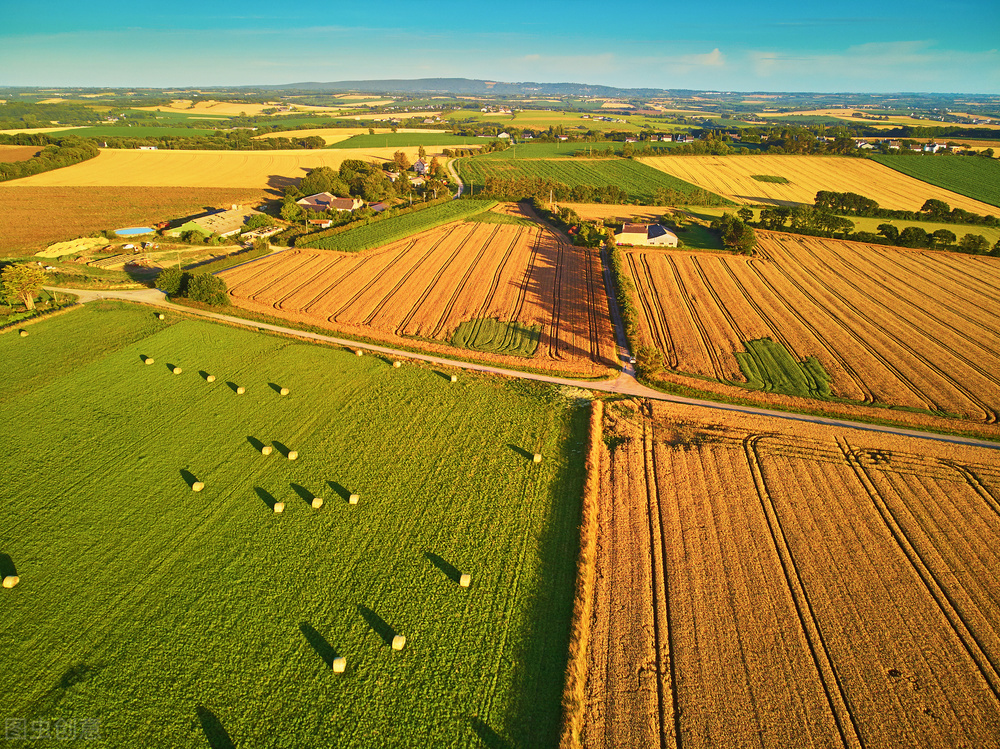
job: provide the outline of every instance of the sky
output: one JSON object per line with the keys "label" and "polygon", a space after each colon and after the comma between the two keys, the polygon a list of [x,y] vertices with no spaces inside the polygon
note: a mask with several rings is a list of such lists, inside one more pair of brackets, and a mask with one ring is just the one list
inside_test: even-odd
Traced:
{"label": "sky", "polygon": [[628,3],[507,0],[503,3],[406,0],[307,3],[218,0],[180,0],[151,4],[131,0],[51,1],[42,4],[0,0],[0,85],[70,87],[207,87],[394,78],[458,77],[505,81],[566,82],[649,88],[750,91],[1000,93],[1000,2],[996,0],[906,0],[843,5],[831,3],[665,2],[634,0]]}

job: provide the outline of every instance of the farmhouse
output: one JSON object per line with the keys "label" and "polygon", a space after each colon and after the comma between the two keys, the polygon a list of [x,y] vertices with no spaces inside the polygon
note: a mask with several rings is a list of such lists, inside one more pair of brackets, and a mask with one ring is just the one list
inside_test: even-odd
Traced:
{"label": "farmhouse", "polygon": [[307,196],[296,201],[297,204],[308,210],[319,212],[330,210],[345,211],[350,212],[363,207],[364,202],[356,198],[339,198],[327,192]]}
{"label": "farmhouse", "polygon": [[626,223],[615,235],[616,243],[622,245],[677,247],[678,239],[675,234],[659,224],[647,225]]}
{"label": "farmhouse", "polygon": [[214,234],[224,237],[231,236],[240,232],[247,218],[259,212],[254,209],[237,205],[233,205],[230,210],[222,210],[192,219],[177,228],[170,231],[169,235],[175,237],[181,236],[189,231],[196,231],[207,236]]}
{"label": "farmhouse", "polygon": [[429,163],[421,158],[416,161],[412,166],[412,170],[419,175],[424,175],[428,173],[429,167]]}

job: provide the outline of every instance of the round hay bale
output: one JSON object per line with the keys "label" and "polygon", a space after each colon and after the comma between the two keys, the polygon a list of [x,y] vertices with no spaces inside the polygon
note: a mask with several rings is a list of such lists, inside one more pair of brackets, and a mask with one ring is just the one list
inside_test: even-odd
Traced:
{"label": "round hay bale", "polygon": [[311,502],[312,509],[320,509],[323,505],[323,499],[319,497],[314,497]]}
{"label": "round hay bale", "polygon": [[471,583],[471,575],[466,573],[460,575],[459,583],[460,587],[466,588],[470,587]]}
{"label": "round hay bale", "polygon": [[143,362],[147,365],[151,365],[154,363],[154,359],[152,357],[147,357]]}
{"label": "round hay bale", "polygon": [[401,366],[401,362],[399,361],[394,361],[393,363],[393,367],[396,368],[402,367]]}
{"label": "round hay bale", "polygon": [[289,394],[289,389],[285,387],[281,387],[283,388],[280,388],[279,393],[281,396],[285,396]]}
{"label": "round hay bale", "polygon": [[284,502],[276,502],[273,506],[273,511],[275,514],[279,514],[283,513],[285,505]]}
{"label": "round hay bale", "polygon": [[5,576],[2,581],[2,587],[6,589],[10,589],[16,586],[19,581],[19,577],[15,575],[11,575],[9,576]]}
{"label": "round hay bale", "polygon": [[353,493],[349,495],[349,504],[354,505],[358,504],[360,498],[358,494],[353,494]]}
{"label": "round hay bale", "polygon": [[356,355],[356,356],[360,357],[363,355],[363,351],[360,349],[359,349],[355,351]]}
{"label": "round hay bale", "polygon": [[182,369],[179,367],[174,367],[172,370],[173,374],[178,375],[182,373]]}
{"label": "round hay bale", "polygon": [[207,382],[212,383],[216,381],[216,377],[213,375],[209,374],[208,376],[207,374],[206,380]]}
{"label": "round hay bale", "polygon": [[295,460],[299,457],[297,451],[290,451],[287,455],[287,459],[290,460]]}
{"label": "round hay bale", "polygon": [[27,333],[29,332],[23,329],[19,331],[19,335],[22,337],[26,337],[30,334]]}
{"label": "round hay bale", "polygon": [[539,453],[534,453],[533,458],[533,462],[536,463],[540,463],[542,460],[542,455]]}
{"label": "round hay bale", "polygon": [[238,386],[236,389],[236,394],[240,394],[241,395],[245,393],[245,388],[242,386]]}
{"label": "round hay bale", "polygon": [[266,456],[270,455],[273,451],[273,447],[268,445],[266,445],[261,448],[261,454],[265,456]]}
{"label": "round hay bale", "polygon": [[392,640],[392,649],[397,651],[401,651],[405,647],[406,641],[405,636],[401,635],[395,635]]}
{"label": "round hay bale", "polygon": [[454,374],[450,376],[450,380],[452,383],[457,382],[458,378],[456,374],[455,376]]}
{"label": "round hay bale", "polygon": [[344,673],[346,668],[346,659],[343,657],[335,657],[332,662],[332,669],[334,673]]}
{"label": "round hay bale", "polygon": [[156,317],[160,320],[164,320],[165,319],[165,315],[163,313],[159,313]]}
{"label": "round hay bale", "polygon": [[191,489],[195,492],[201,492],[204,488],[204,482],[197,481],[192,484]]}

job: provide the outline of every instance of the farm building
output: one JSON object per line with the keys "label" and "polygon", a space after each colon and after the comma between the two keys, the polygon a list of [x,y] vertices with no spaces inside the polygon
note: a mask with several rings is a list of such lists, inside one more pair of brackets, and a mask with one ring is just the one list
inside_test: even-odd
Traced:
{"label": "farm building", "polygon": [[429,167],[429,163],[423,159],[419,159],[412,165],[412,170],[419,175],[424,175],[428,173]]}
{"label": "farm building", "polygon": [[622,245],[677,247],[678,239],[675,234],[659,224],[647,225],[626,223],[615,235],[616,243]]}
{"label": "farm building", "polygon": [[330,210],[345,211],[354,211],[364,206],[364,202],[356,198],[343,198],[337,197],[327,192],[307,196],[296,201],[296,203],[306,209],[319,212]]}
{"label": "farm building", "polygon": [[191,219],[182,225],[170,231],[169,235],[175,237],[181,236],[185,233],[192,230],[197,231],[207,236],[214,234],[225,237],[239,233],[247,219],[259,212],[251,208],[235,205],[231,209],[218,211],[210,214]]}

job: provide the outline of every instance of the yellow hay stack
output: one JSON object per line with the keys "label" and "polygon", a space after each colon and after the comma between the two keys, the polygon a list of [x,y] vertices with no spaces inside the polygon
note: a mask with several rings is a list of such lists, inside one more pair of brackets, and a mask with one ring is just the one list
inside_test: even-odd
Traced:
{"label": "yellow hay stack", "polygon": [[261,454],[265,456],[266,456],[270,455],[273,451],[273,447],[268,445],[266,445],[261,448]]}
{"label": "yellow hay stack", "polygon": [[393,367],[396,368],[402,367],[401,366],[401,362],[399,361],[394,361],[393,363]]}
{"label": "yellow hay stack", "polygon": [[536,463],[540,463],[542,460],[542,455],[539,453],[534,453],[533,458],[533,462]]}
{"label": "yellow hay stack", "polygon": [[172,370],[173,374],[178,375],[182,373],[182,369],[179,367],[174,367]]}
{"label": "yellow hay stack", "polygon": [[206,380],[207,382],[212,383],[216,381],[216,377],[215,376],[210,374],[211,375],[207,375]]}
{"label": "yellow hay stack", "polygon": [[201,492],[204,488],[204,483],[199,481],[195,481],[191,487],[194,492]]}
{"label": "yellow hay stack", "polygon": [[245,388],[242,386],[238,386],[236,389],[236,394],[240,394],[241,395],[245,393]]}
{"label": "yellow hay stack", "polygon": [[323,505],[323,499],[319,497],[314,497],[311,501],[311,505],[313,509],[320,509]]}
{"label": "yellow hay stack", "polygon": [[455,376],[454,374],[450,376],[450,380],[452,383],[457,382],[458,378],[456,374]]}
{"label": "yellow hay stack", "polygon": [[471,583],[471,575],[466,573],[462,573],[460,577],[459,582],[460,587],[466,588],[470,587]]}
{"label": "yellow hay stack", "polygon": [[402,635],[395,635],[392,640],[392,649],[397,651],[401,651],[405,646],[406,642],[406,638]]}
{"label": "yellow hay stack", "polygon": [[10,589],[16,586],[19,582],[19,577],[15,575],[11,575],[9,576],[5,576],[2,581],[2,587],[6,589]]}
{"label": "yellow hay stack", "polygon": [[281,387],[283,388],[280,388],[279,393],[281,396],[285,396],[289,394],[289,389],[285,387]]}
{"label": "yellow hay stack", "polygon": [[352,493],[349,497],[349,504],[354,505],[358,504],[360,498],[358,494],[354,494]]}
{"label": "yellow hay stack", "polygon": [[147,365],[151,365],[154,363],[154,359],[152,357],[147,357],[143,362]]}
{"label": "yellow hay stack", "polygon": [[346,668],[346,659],[343,657],[338,657],[333,659],[332,664],[332,669],[334,673],[344,673]]}
{"label": "yellow hay stack", "polygon": [[290,460],[295,460],[299,457],[297,451],[290,451],[287,455],[287,459]]}
{"label": "yellow hay stack", "polygon": [[276,502],[273,507],[273,511],[275,514],[279,514],[283,513],[285,505],[284,502]]}
{"label": "yellow hay stack", "polygon": [[27,337],[28,335],[28,331],[22,329],[19,332],[20,337]]}

